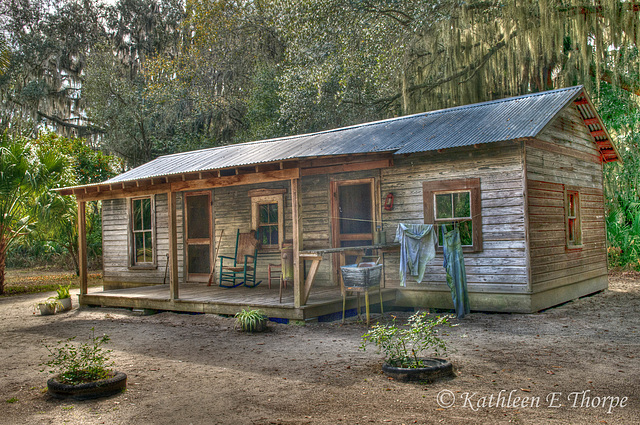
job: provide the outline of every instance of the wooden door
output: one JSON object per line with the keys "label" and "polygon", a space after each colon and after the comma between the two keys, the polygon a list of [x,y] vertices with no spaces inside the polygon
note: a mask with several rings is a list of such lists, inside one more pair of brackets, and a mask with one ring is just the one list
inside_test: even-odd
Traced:
{"label": "wooden door", "polygon": [[[331,182],[332,200],[332,244],[333,248],[342,247],[351,247],[372,245],[375,219],[374,184],[374,178]],[[341,262],[339,255],[335,255],[333,260],[334,266],[334,272],[338,281]],[[346,263],[353,259],[347,258]]]}
{"label": "wooden door", "polygon": [[187,274],[187,281],[194,282],[207,282],[211,271],[212,260],[212,231],[211,208],[211,192],[192,192],[185,195],[186,209],[186,236],[185,240],[186,252]]}

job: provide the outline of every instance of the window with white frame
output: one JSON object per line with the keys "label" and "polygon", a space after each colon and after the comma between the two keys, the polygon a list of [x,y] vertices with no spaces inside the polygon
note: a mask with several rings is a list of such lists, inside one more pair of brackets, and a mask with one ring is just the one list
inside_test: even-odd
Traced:
{"label": "window with white frame", "polygon": [[[282,246],[284,238],[284,197],[283,193],[276,193],[267,195],[251,196],[252,212],[252,229],[256,231],[256,236],[260,244],[260,250],[264,251],[275,250],[279,250]],[[279,192],[283,192],[283,190],[273,190]],[[264,190],[259,193],[264,193]]]}

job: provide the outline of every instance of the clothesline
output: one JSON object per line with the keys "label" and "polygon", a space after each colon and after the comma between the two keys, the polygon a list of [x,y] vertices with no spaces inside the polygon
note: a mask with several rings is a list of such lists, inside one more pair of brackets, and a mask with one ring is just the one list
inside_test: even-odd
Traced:
{"label": "clothesline", "polygon": [[[345,217],[336,217],[332,216],[329,218],[333,219],[362,222],[375,223],[377,221],[369,219],[364,219]],[[475,216],[470,218],[454,219],[448,221],[455,222],[463,222],[472,221]],[[406,221],[385,221],[384,224],[399,224]],[[442,223],[448,219],[440,219],[435,223]]]}

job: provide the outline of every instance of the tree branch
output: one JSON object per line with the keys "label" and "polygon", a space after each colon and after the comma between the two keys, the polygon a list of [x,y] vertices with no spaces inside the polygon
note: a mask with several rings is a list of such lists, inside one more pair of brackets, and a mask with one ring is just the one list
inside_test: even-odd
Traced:
{"label": "tree branch", "polygon": [[[495,45],[490,48],[479,60],[477,63],[466,66],[450,76],[441,78],[438,81],[428,82],[411,86],[405,91],[408,93],[412,93],[419,90],[423,90],[429,92],[442,85],[464,76],[470,73],[464,80],[460,81],[461,84],[469,80],[487,63],[490,58],[507,45],[507,43],[517,35],[517,31],[514,31],[509,35],[507,39],[503,39]],[[376,105],[383,104],[381,108],[386,108],[402,96],[401,92],[389,97],[379,99],[371,103],[371,105]]]}
{"label": "tree branch", "polygon": [[77,130],[79,134],[102,134],[106,133],[106,130],[100,127],[92,125],[91,124],[87,125],[74,124],[66,121],[58,117],[49,115],[39,110],[36,111],[37,115],[63,127],[67,128],[71,128]]}
{"label": "tree branch", "polygon": [[414,21],[413,17],[402,11],[395,9],[384,9],[378,8],[367,1],[362,6],[362,10],[369,12],[380,14],[394,20],[404,27],[406,27]]}
{"label": "tree branch", "polygon": [[[87,134],[102,134],[106,133],[106,130],[100,127],[91,124],[87,125],[74,124],[67,121],[69,119],[64,119],[54,116],[45,113],[37,109],[36,114],[40,117],[46,119],[56,124],[66,128],[70,128],[78,131],[78,133]],[[22,108],[27,108],[24,104],[18,101],[13,98],[8,99],[13,103],[17,105]]]}
{"label": "tree branch", "polygon": [[[613,85],[621,89],[632,93],[635,95],[640,96],[640,84],[636,81],[626,78],[621,75],[615,75],[611,71],[605,70],[600,71],[600,80]],[[595,66],[590,67],[590,74],[592,77],[596,77]]]}

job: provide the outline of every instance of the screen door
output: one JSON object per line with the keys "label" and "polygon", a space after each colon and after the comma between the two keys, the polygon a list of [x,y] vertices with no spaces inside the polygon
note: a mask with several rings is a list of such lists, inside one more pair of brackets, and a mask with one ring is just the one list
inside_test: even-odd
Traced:
{"label": "screen door", "polygon": [[207,282],[211,271],[212,257],[212,231],[211,208],[211,192],[198,192],[186,194],[186,237],[187,259],[187,281],[196,282]]}

